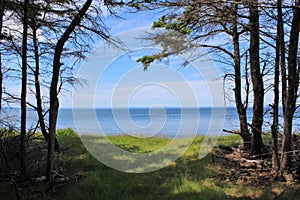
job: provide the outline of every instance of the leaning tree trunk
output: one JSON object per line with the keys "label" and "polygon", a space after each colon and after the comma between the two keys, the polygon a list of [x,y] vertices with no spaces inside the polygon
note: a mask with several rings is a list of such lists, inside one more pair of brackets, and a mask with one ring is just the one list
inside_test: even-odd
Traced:
{"label": "leaning tree trunk", "polygon": [[58,91],[59,75],[60,77],[61,58],[64,46],[71,34],[74,30],[80,23],[84,16],[88,10],[93,0],[86,0],[83,6],[79,11],[58,41],[56,45],[54,54],[53,63],[52,77],[50,89],[50,101],[49,124],[49,137],[48,148],[47,163],[47,167],[46,176],[47,180],[52,180],[51,173],[53,166],[54,155],[55,141],[56,126],[59,106]]}
{"label": "leaning tree trunk", "polygon": [[35,62],[35,69],[34,73],[35,81],[35,87],[37,108],[36,108],[39,120],[41,131],[43,135],[48,142],[49,139],[49,135],[47,131],[46,126],[44,119],[43,112],[42,103],[42,99],[41,92],[39,74],[40,76],[40,70],[39,53],[37,37],[37,29],[34,21],[33,20],[31,27],[31,28],[33,32],[33,42],[34,46]]}
{"label": "leaning tree trunk", "polygon": [[299,42],[299,32],[300,4],[300,0],[296,0],[294,9],[293,13],[293,17],[291,29],[290,34],[290,40],[288,56],[288,78],[287,76],[288,86],[286,96],[284,104],[285,109],[284,116],[284,127],[282,139],[282,148],[281,163],[279,173],[279,178],[283,178],[284,174],[289,173],[289,166],[291,162],[291,141],[292,127],[294,114],[296,107],[296,102],[298,93],[299,77],[299,66],[297,64],[297,57]]}
{"label": "leaning tree trunk", "polygon": [[21,97],[21,126],[20,147],[20,174],[23,178],[26,174],[26,122],[26,113],[27,105],[26,107],[27,86],[27,48],[28,28],[28,12],[29,0],[25,0],[23,5],[24,5],[23,24],[23,28],[22,55],[22,76]]}
{"label": "leaning tree trunk", "polygon": [[[39,51],[37,35],[37,30],[36,23],[33,19],[32,21],[31,27],[33,34],[33,40],[35,60],[35,65],[34,76],[35,80],[36,104],[37,104],[36,109],[38,116],[40,126],[42,134],[46,140],[48,143],[49,141],[49,133],[48,133],[45,121],[43,112],[42,99],[40,83],[40,77],[39,79],[40,73],[40,66]],[[60,150],[58,141],[56,137],[55,138],[55,151],[59,152]]]}
{"label": "leaning tree trunk", "polygon": [[253,87],[253,104],[252,129],[252,145],[251,149],[252,155],[256,155],[261,154],[263,144],[261,132],[262,132],[263,117],[264,107],[263,108],[264,102],[264,94],[263,77],[260,68],[259,53],[260,49],[259,40],[259,17],[258,2],[259,1],[255,0],[250,3],[249,10],[250,14],[249,18],[250,26],[250,51],[249,49],[250,57],[250,66],[251,76]]}

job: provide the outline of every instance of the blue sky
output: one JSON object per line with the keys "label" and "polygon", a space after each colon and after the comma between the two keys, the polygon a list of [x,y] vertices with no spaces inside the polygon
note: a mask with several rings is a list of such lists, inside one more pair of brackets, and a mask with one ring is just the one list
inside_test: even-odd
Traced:
{"label": "blue sky", "polygon": [[[185,67],[182,67],[183,60],[192,61],[188,54],[180,57],[172,57],[161,62],[157,62],[151,65],[148,71],[144,72],[142,64],[135,61],[144,55],[148,55],[152,52],[158,52],[160,47],[150,45],[146,42],[139,39],[145,35],[151,28],[153,21],[157,20],[161,15],[160,11],[146,11],[148,12],[130,13],[120,13],[124,20],[108,17],[106,23],[111,28],[110,33],[120,39],[131,52],[126,54],[124,51],[118,50],[104,43],[95,44],[97,47],[86,61],[80,66],[76,76],[87,81],[85,85],[76,87],[71,94],[67,94],[61,95],[60,102],[61,107],[150,107],[154,106],[175,107],[199,107],[220,106],[224,105],[223,87],[221,73],[217,68],[215,63],[211,60],[209,55],[194,61]],[[198,54],[204,54],[201,49]]]}
{"label": "blue sky", "polygon": [[[75,89],[68,88],[72,92],[66,92],[60,95],[60,107],[150,107],[159,105],[163,106],[178,107],[182,106],[187,107],[197,107],[220,106],[224,106],[224,100],[222,78],[223,71],[218,69],[220,64],[214,63],[209,55],[197,60],[193,60],[187,54],[180,57],[171,57],[161,62],[157,62],[150,66],[148,71],[144,72],[141,64],[136,62],[137,58],[159,51],[159,48],[139,39],[151,30],[152,23],[163,14],[158,11],[146,11],[148,12],[128,13],[118,13],[125,19],[118,19],[113,17],[107,16],[106,23],[110,29],[110,33],[123,41],[125,46],[132,52],[128,53],[114,48],[100,41],[93,45],[96,47],[87,60],[83,62],[76,74],[77,78],[85,79],[87,84],[81,87],[78,85]],[[13,82],[9,86],[10,90],[19,93],[20,89],[19,85]],[[226,40],[226,38],[215,38],[213,42],[217,43]],[[191,63],[185,67],[180,66],[185,59]],[[268,94],[265,99],[270,99],[266,104],[272,101],[272,96]],[[227,91],[231,91],[233,85],[226,85]],[[204,51],[200,50],[194,54],[202,55]],[[28,100],[35,102],[34,98]]]}
{"label": "blue sky", "polygon": [[[143,12],[136,14],[127,14],[127,20],[120,21],[118,20],[110,22],[111,32],[124,42],[126,48],[130,49],[129,53],[113,48],[104,43],[100,43],[97,49],[93,52],[88,60],[82,64],[77,75],[78,78],[87,80],[87,84],[82,87],[77,87],[74,91],[71,98],[61,98],[61,105],[63,107],[95,107],[150,107],[154,106],[175,107],[195,107],[220,106],[224,105],[223,101],[222,84],[220,80],[220,73],[208,56],[201,58],[206,61],[197,60],[186,66],[182,67],[184,60],[189,60],[189,54],[182,57],[172,57],[161,62],[156,62],[149,67],[148,71],[144,72],[141,63],[136,62],[137,58],[159,51],[159,47],[151,45],[145,41],[140,39],[149,31],[154,20],[160,16],[156,13],[150,12]],[[212,96],[217,96],[218,101],[212,100]],[[202,54],[204,52],[198,51]]]}

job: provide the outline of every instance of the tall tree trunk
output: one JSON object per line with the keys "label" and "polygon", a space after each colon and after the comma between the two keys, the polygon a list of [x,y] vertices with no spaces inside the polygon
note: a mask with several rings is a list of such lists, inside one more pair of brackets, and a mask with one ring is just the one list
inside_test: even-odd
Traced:
{"label": "tall tree trunk", "polygon": [[250,32],[250,51],[249,49],[250,57],[250,66],[251,76],[253,87],[253,104],[252,129],[252,146],[251,151],[253,155],[261,154],[263,144],[262,139],[261,131],[262,131],[263,118],[264,106],[263,108],[264,102],[264,90],[262,72],[261,74],[260,67],[259,54],[260,50],[259,31],[259,19],[258,0],[255,0],[250,3],[249,9],[250,15],[249,14]]}
{"label": "tall tree trunk", "polygon": [[[41,90],[40,83],[40,77],[39,79],[40,73],[40,67],[39,52],[37,34],[37,28],[35,22],[33,21],[31,25],[31,26],[33,33],[34,54],[35,56],[35,69],[34,74],[35,80],[36,100],[37,106],[36,110],[37,112],[42,133],[47,142],[49,142],[49,134],[46,127],[43,111],[42,100]],[[59,144],[57,139],[55,136],[55,151],[60,151]]]}
{"label": "tall tree trunk", "polygon": [[23,28],[22,55],[22,76],[21,97],[21,127],[20,148],[20,174],[23,178],[26,174],[26,122],[26,111],[27,107],[26,106],[27,86],[27,47],[28,27],[28,12],[29,0],[25,0],[24,3],[23,24]]}
{"label": "tall tree trunk", "polygon": [[280,67],[280,63],[281,55],[280,57],[281,49],[281,41],[280,43],[283,25],[282,16],[282,4],[281,0],[277,0],[277,27],[276,48],[276,53],[274,71],[274,93],[273,114],[273,123],[271,127],[272,135],[272,165],[273,171],[277,174],[279,167],[278,146],[278,126],[279,106],[279,85]]}
{"label": "tall tree trunk", "polygon": [[58,95],[58,85],[60,73],[61,61],[61,57],[63,50],[65,44],[69,38],[72,32],[74,31],[75,27],[79,25],[82,19],[88,10],[93,0],[86,0],[83,6],[67,28],[60,39],[58,41],[56,45],[55,50],[53,61],[52,77],[50,89],[50,101],[49,124],[49,136],[48,149],[47,162],[47,166],[46,177],[48,181],[52,179],[51,173],[53,166],[54,155],[55,139],[56,125],[58,113],[59,104]]}
{"label": "tall tree trunk", "polygon": [[[2,34],[3,20],[4,14],[6,3],[6,1],[4,0],[0,0],[0,47],[1,49],[2,40],[1,42],[2,38]],[[0,113],[1,115],[2,107],[2,96],[3,90],[2,92],[3,88],[3,78],[2,61],[2,54],[0,50]]]}
{"label": "tall tree trunk", "polygon": [[242,101],[241,82],[241,67],[240,52],[239,35],[237,25],[237,14],[238,6],[236,3],[233,8],[234,16],[235,17],[233,20],[234,22],[232,35],[234,48],[234,75],[235,75],[234,79],[235,87],[234,89],[235,101],[238,114],[240,126],[240,136],[242,137],[244,145],[248,148],[250,149],[251,143],[251,137],[249,133],[247,120],[247,116],[246,109]]}
{"label": "tall tree trunk", "polygon": [[296,107],[296,103],[298,91],[299,79],[299,66],[297,66],[297,57],[299,42],[299,30],[300,8],[300,0],[295,0],[295,7],[294,7],[292,23],[290,34],[290,39],[288,57],[288,78],[287,76],[288,86],[286,96],[284,104],[285,109],[284,116],[284,127],[282,139],[282,148],[281,163],[279,173],[279,178],[283,178],[284,174],[289,172],[289,166],[291,159],[291,142],[292,126],[294,114]]}
{"label": "tall tree trunk", "polygon": [[[31,26],[33,33],[34,55],[35,53],[35,72],[34,70],[35,84],[36,96],[37,110],[39,121],[41,129],[43,135],[48,142],[49,139],[49,134],[48,134],[44,120],[42,104],[41,90],[40,85],[39,75],[40,73],[40,68],[39,53],[37,37],[37,29],[35,24],[32,24]],[[36,22],[31,22],[34,23]]]}

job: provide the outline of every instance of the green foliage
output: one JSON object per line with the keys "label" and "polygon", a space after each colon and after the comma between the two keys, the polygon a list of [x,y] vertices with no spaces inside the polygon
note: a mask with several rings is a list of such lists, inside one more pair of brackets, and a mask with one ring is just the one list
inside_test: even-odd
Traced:
{"label": "green foliage", "polygon": [[72,128],[68,128],[66,129],[59,129],[56,131],[56,135],[59,136],[76,136],[77,135],[73,129]]}
{"label": "green foliage", "polygon": [[165,28],[171,30],[176,31],[182,34],[189,34],[193,31],[191,30],[193,29],[187,28],[187,24],[177,22],[173,22],[168,24],[167,25],[166,23]]}
{"label": "green foliage", "polygon": [[159,21],[153,22],[152,28],[164,28],[166,25],[165,21],[161,19],[157,20]]}
{"label": "green foliage", "polygon": [[170,16],[168,17],[164,16],[159,19],[159,20],[154,22],[152,26],[153,29],[158,28],[164,28],[167,30],[172,30],[182,34],[187,35],[191,33],[192,31],[192,29],[188,27],[189,25],[189,24],[185,22],[181,22],[181,21],[177,19],[173,20],[174,16]]}
{"label": "green foliage", "polygon": [[149,55],[144,56],[138,59],[137,62],[141,62],[143,65],[145,70],[147,70],[150,64],[157,60],[161,61],[162,59],[172,55],[178,55],[185,50],[189,49],[189,46],[185,39],[188,35],[192,33],[192,29],[188,27],[189,23],[183,22],[175,18],[176,17],[171,15],[169,16],[162,16],[159,20],[154,22],[152,26],[153,29],[160,28],[166,29],[164,32],[155,34],[150,38],[156,45],[160,45],[162,49],[160,53]]}
{"label": "green foliage", "polygon": [[16,132],[13,128],[0,128],[0,136],[7,136],[11,137],[12,136],[16,136],[20,134],[17,130]]}
{"label": "green foliage", "polygon": [[141,62],[144,66],[144,69],[147,70],[147,68],[151,63],[155,61],[156,57],[155,55],[147,55],[145,56],[144,56],[138,59],[137,62]]}

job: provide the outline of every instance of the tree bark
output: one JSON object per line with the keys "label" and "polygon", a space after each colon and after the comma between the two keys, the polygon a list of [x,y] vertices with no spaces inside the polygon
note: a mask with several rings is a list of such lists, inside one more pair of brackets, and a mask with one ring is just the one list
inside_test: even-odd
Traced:
{"label": "tree bark", "polygon": [[281,0],[277,0],[277,26],[276,47],[276,53],[274,71],[274,93],[273,114],[273,123],[271,127],[272,137],[272,165],[273,171],[277,174],[279,167],[278,143],[278,130],[279,104],[279,83],[280,69],[281,49],[285,47],[280,46],[282,44],[280,40],[282,39],[281,36],[283,30],[282,9],[282,2]]}
{"label": "tree bark", "polygon": [[294,114],[296,107],[296,103],[298,91],[299,79],[299,66],[297,66],[297,57],[299,42],[299,32],[300,4],[300,0],[295,0],[295,6],[293,10],[293,16],[290,34],[290,39],[288,57],[288,75],[287,80],[288,86],[285,100],[284,105],[285,109],[284,116],[284,127],[282,139],[282,148],[281,163],[279,173],[279,177],[283,179],[284,174],[289,173],[289,167],[291,159],[291,153],[290,155],[291,147],[291,141],[292,127]]}
{"label": "tree bark", "polygon": [[23,6],[24,4],[23,23],[23,28],[22,55],[22,76],[21,97],[21,127],[20,148],[20,176],[22,177],[26,176],[26,124],[26,113],[27,105],[26,107],[27,85],[27,48],[28,28],[28,14],[29,0],[25,0]]}
{"label": "tree bark", "polygon": [[237,25],[237,12],[238,6],[239,5],[235,4],[233,10],[234,14],[234,18],[233,20],[234,22],[232,35],[234,48],[234,73],[235,77],[234,80],[235,86],[234,90],[235,102],[238,114],[240,126],[240,136],[241,136],[243,140],[244,146],[250,149],[251,145],[251,137],[249,133],[247,120],[247,116],[246,109],[242,101],[241,82],[241,63],[240,52],[239,35]]}
{"label": "tree bark", "polygon": [[75,27],[79,25],[86,12],[87,12],[93,0],[87,0],[82,7],[79,12],[74,18],[61,37],[58,41],[56,45],[54,54],[52,70],[52,77],[50,89],[50,101],[49,124],[49,136],[48,149],[47,162],[47,166],[46,177],[48,181],[52,179],[51,173],[53,166],[54,155],[55,139],[56,125],[58,113],[59,104],[58,93],[58,85],[60,73],[61,62],[61,57],[63,50],[65,44],[69,38],[72,32],[74,31]]}
{"label": "tree bark", "polygon": [[37,34],[37,29],[35,26],[37,25],[33,24],[36,22],[31,22],[33,23],[31,26],[33,33],[34,55],[35,53],[35,69],[34,73],[35,81],[36,98],[37,108],[36,108],[38,115],[41,131],[43,135],[48,142],[49,139],[49,134],[48,134],[44,120],[42,104],[42,100],[40,84],[39,76],[40,70],[39,51],[38,47]]}
{"label": "tree bark", "polygon": [[249,8],[250,16],[249,14],[250,42],[250,48],[249,52],[250,60],[250,66],[251,76],[253,87],[253,104],[252,129],[252,145],[251,149],[252,155],[256,155],[261,154],[263,143],[261,134],[263,121],[264,103],[264,94],[263,77],[260,68],[259,54],[260,50],[259,31],[259,19],[258,0],[255,0],[250,3]]}

